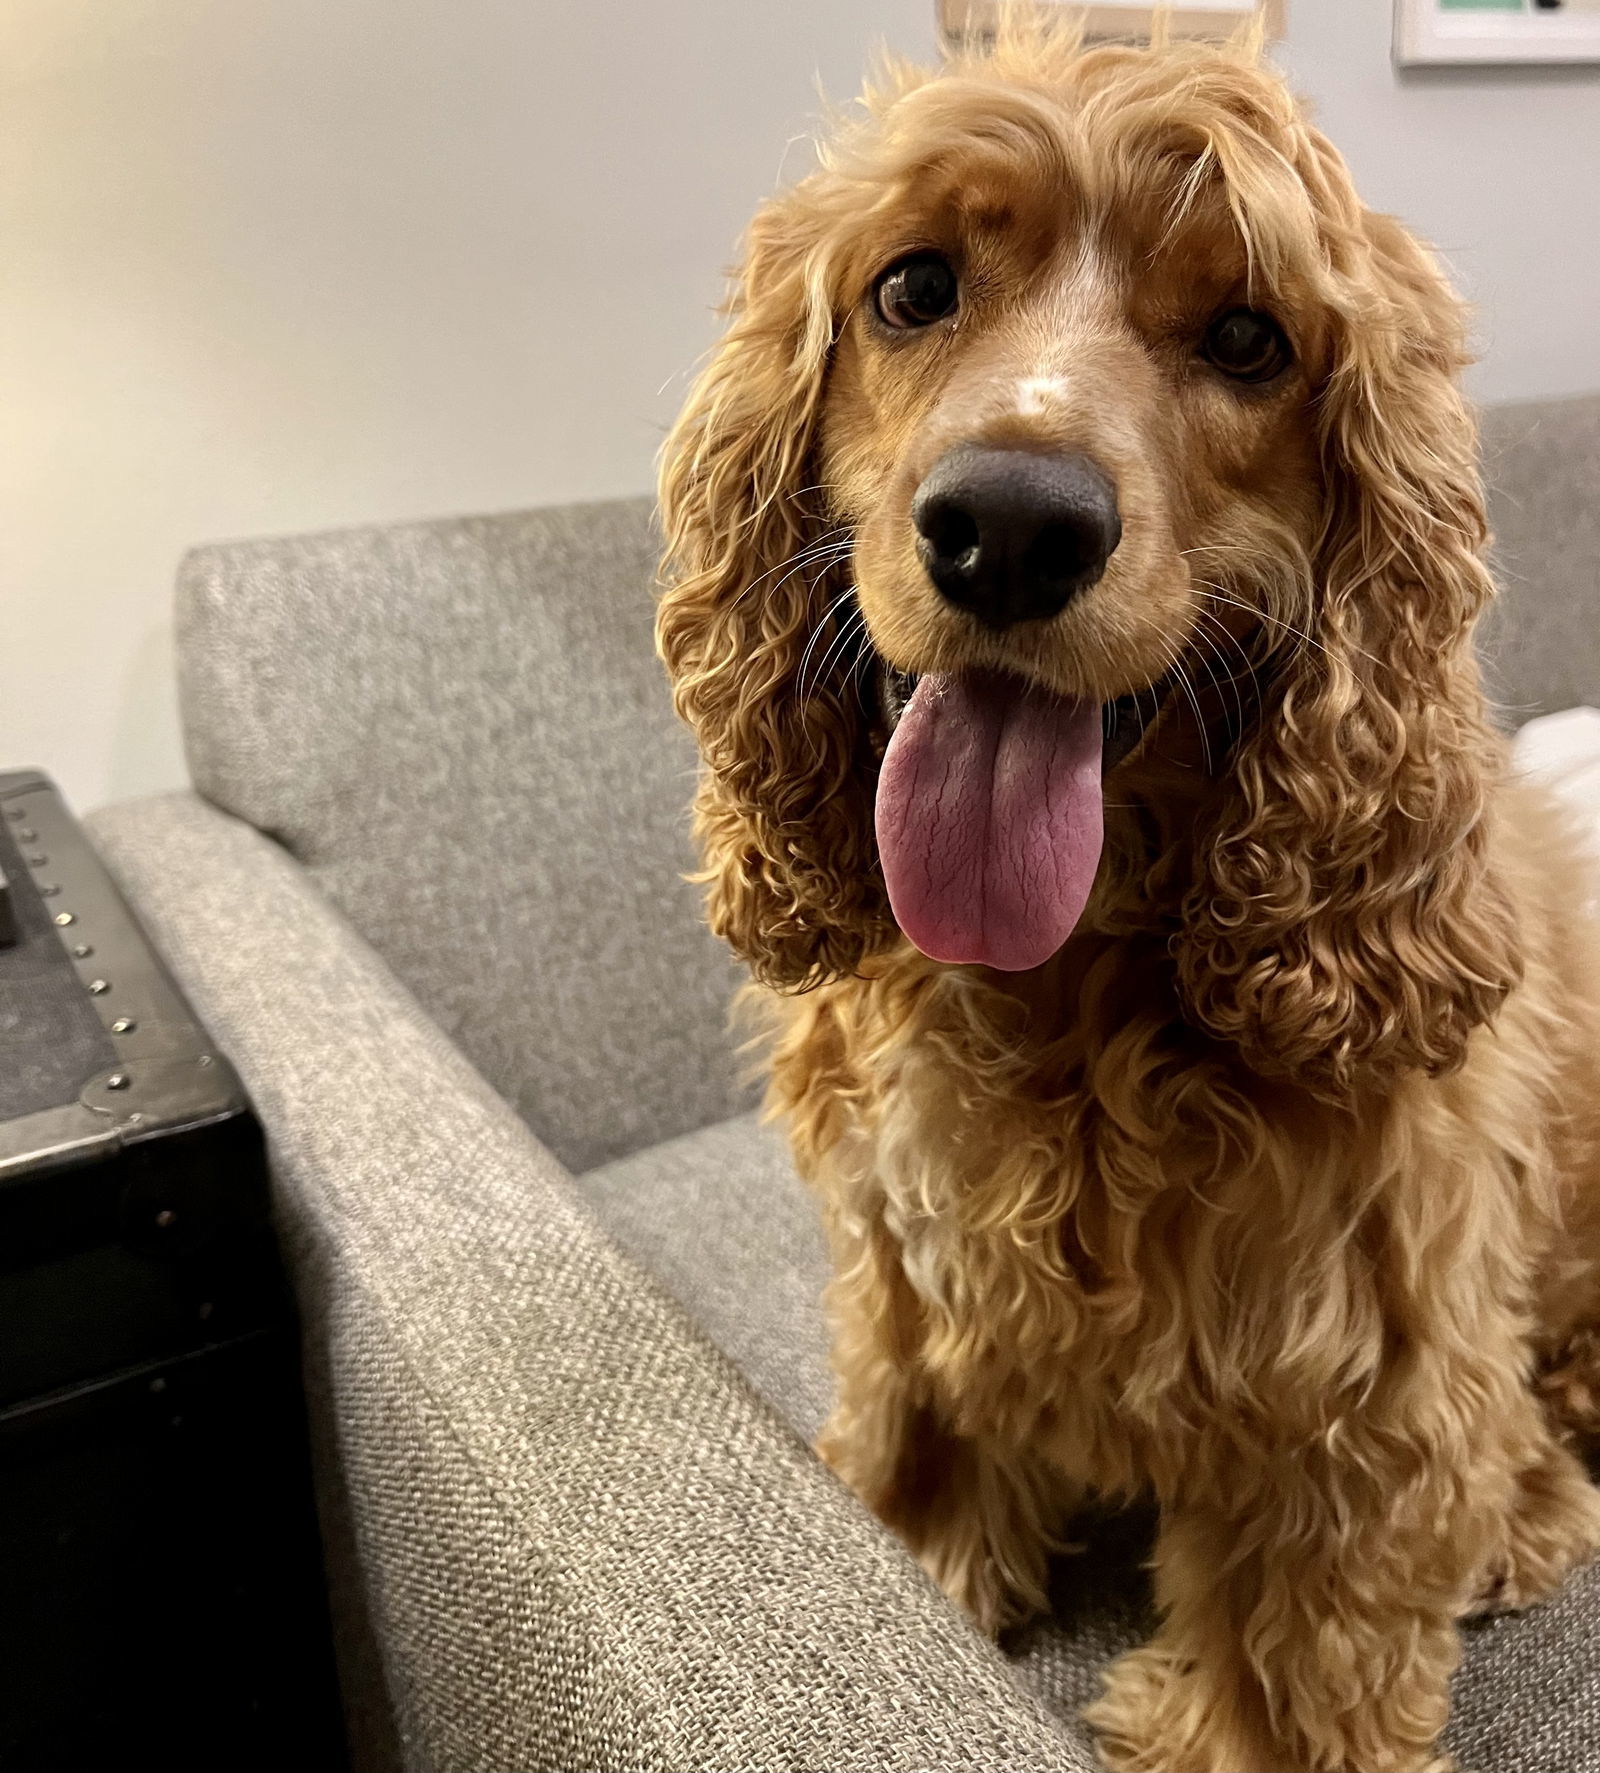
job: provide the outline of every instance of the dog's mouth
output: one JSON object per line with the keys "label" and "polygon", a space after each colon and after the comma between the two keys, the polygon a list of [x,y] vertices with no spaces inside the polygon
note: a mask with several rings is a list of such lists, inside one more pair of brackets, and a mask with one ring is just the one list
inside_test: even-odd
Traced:
{"label": "dog's mouth", "polygon": [[1103,839],[1102,777],[1137,745],[1144,725],[1138,696],[1106,702],[1063,697],[1008,673],[981,669],[916,677],[883,665],[879,693],[889,737],[879,777],[876,811],[878,845],[893,912],[902,930],[931,959],[1018,971],[1039,965],[1057,951],[1077,925],[1093,885]]}
{"label": "dog's mouth", "polygon": [[[1108,774],[1141,743],[1170,686],[1164,677],[1144,690],[1116,697],[1101,704],[1102,724],[1102,774]],[[918,674],[903,672],[880,659],[878,663],[878,697],[886,736],[892,736],[920,680]]]}

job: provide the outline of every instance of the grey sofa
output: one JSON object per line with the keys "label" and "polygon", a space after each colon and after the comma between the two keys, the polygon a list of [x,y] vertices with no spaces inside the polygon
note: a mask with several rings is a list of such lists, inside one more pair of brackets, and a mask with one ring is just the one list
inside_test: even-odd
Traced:
{"label": "grey sofa", "polygon": [[[182,570],[179,647],[193,792],[112,808],[91,821],[105,856],[253,1093],[270,1135],[279,1211],[304,1309],[331,1573],[357,1766],[501,1772],[540,1768],[1090,1769],[1093,1755],[1075,1716],[1103,1660],[1147,1627],[1137,1524],[1111,1523],[1062,1575],[1056,1617],[999,1651],[978,1637],[807,1450],[830,1390],[815,1301],[825,1266],[809,1206],[774,1136],[757,1125],[724,1025],[734,970],[700,929],[683,826],[695,759],[672,718],[650,643],[653,545],[647,504],[634,502],[201,549]],[[1487,440],[1509,597],[1491,644],[1507,718],[1600,698],[1600,397],[1491,414]],[[1600,1767],[1600,1572],[1531,1615],[1472,1628],[1450,1737],[1465,1767],[1488,1773]]]}

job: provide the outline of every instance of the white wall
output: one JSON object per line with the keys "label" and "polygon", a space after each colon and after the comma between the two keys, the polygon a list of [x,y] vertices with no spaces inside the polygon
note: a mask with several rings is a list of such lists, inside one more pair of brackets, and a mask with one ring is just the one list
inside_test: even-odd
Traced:
{"label": "white wall", "polygon": [[1473,375],[1474,393],[1487,402],[1600,389],[1600,67],[1392,71],[1388,60],[1392,0],[1289,0],[1290,24],[1283,55],[1297,89],[1311,98],[1317,120],[1347,156],[1368,204],[1397,213],[1443,250],[1478,309],[1481,363]]}
{"label": "white wall", "polygon": [[0,762],[46,765],[81,807],[184,779],[170,684],[169,592],[177,556],[192,541],[643,491],[687,369],[715,335],[712,309],[742,224],[818,108],[814,80],[848,92],[874,36],[930,54],[932,0],[52,0],[7,0],[0,38]]}
{"label": "white wall", "polygon": [[[0,40],[0,759],[48,766],[80,807],[183,780],[170,683],[168,602],[175,559],[191,541],[643,491],[686,370],[712,337],[720,270],[755,199],[802,164],[817,75],[835,95],[852,90],[870,40],[930,52],[932,0],[118,0],[8,0]],[[1482,308],[1491,355],[1477,385],[1490,398],[1600,387],[1600,92],[1591,75],[1395,80],[1388,63],[1388,0],[1293,0],[1289,61],[1379,205],[1397,210],[1449,248]]]}

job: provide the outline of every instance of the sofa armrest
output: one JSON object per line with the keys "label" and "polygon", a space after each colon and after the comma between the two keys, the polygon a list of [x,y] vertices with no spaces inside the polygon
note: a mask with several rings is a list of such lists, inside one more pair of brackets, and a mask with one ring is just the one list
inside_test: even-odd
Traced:
{"label": "sofa armrest", "polygon": [[820,1466],[681,1313],[601,1235],[558,1165],[278,846],[190,795],[115,807],[90,822],[112,870],[250,1091],[269,1132],[278,1202],[307,1315],[309,1367],[325,1372],[342,1487],[407,1765],[481,1773],[491,1768],[1092,1768],[1086,1745],[1019,1689],[1003,1659],[945,1604],[899,1547]]}

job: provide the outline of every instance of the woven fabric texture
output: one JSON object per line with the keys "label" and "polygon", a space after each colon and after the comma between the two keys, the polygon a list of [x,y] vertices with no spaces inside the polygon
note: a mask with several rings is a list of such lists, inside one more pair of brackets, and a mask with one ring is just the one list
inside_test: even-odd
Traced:
{"label": "woven fabric texture", "polygon": [[1486,624],[1484,648],[1490,662],[1488,681],[1509,726],[1531,716],[1586,704],[1600,708],[1600,393],[1566,400],[1533,402],[1490,408],[1483,415],[1484,465],[1490,488],[1490,518],[1495,533],[1494,562],[1501,595]]}
{"label": "woven fabric texture", "polygon": [[189,795],[115,808],[92,821],[106,859],[220,1044],[236,1062],[270,1132],[276,1191],[328,1397],[370,1614],[381,1644],[405,1766],[472,1773],[534,1769],[1017,1768],[1089,1773],[1082,1735],[1055,1722],[679,1309],[598,1227],[563,1170],[281,848]]}
{"label": "woven fabric texture", "polygon": [[613,1238],[651,1272],[807,1442],[813,1441],[831,1404],[832,1386],[819,1301],[830,1267],[815,1204],[793,1168],[783,1135],[749,1115],[707,1128],[577,1177],[578,1187]]}
{"label": "woven fabric texture", "polygon": [[211,800],[280,840],[377,948],[445,1030],[563,1160],[582,1168],[730,1114],[741,1102],[724,1026],[733,966],[703,928],[697,894],[681,877],[692,864],[685,811],[695,776],[692,740],[674,719],[652,643],[655,542],[644,500],[201,549],[184,563],[179,594],[179,656],[186,737],[194,783]]}

